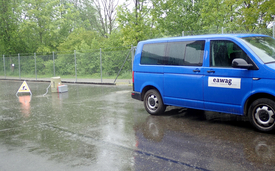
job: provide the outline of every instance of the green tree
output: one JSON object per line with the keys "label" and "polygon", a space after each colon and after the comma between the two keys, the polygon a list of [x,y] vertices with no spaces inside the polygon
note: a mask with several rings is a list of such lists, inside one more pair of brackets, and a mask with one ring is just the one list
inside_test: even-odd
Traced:
{"label": "green tree", "polygon": [[[72,52],[75,50],[83,50],[82,46],[81,45],[85,44],[88,45],[84,47],[88,48],[85,50],[94,49],[99,49],[104,42],[106,40],[96,32],[94,31],[85,30],[84,28],[79,28],[70,33],[70,34],[63,43],[60,44],[58,48],[59,51],[67,51],[71,53]],[[98,43],[98,45],[95,44]]]}
{"label": "green tree", "polygon": [[267,25],[274,19],[271,17],[275,15],[275,5],[274,0],[265,0],[245,1],[238,1],[228,0],[229,2],[228,4],[232,6],[234,9],[235,13],[234,18],[234,22],[239,25],[241,25],[245,27],[246,31],[251,32],[253,32],[257,27],[261,27],[266,28]]}
{"label": "green tree", "polygon": [[15,1],[3,0],[1,1],[0,2],[0,48],[0,53],[4,54],[8,54],[17,53],[22,49],[18,43],[19,35],[17,31],[18,31],[19,23],[18,19],[20,16],[20,14],[17,7],[18,7],[18,1],[14,0]]}
{"label": "green tree", "polygon": [[125,5],[121,6],[118,7],[118,16],[117,20],[119,25],[119,28],[122,34],[122,39],[124,43],[124,45],[129,45],[131,44],[136,45],[139,41],[155,37],[155,35],[159,32],[156,28],[154,19],[151,16],[151,7],[148,7],[148,1],[142,0],[144,1],[140,1],[136,0],[134,8],[132,10],[128,9]]}
{"label": "green tree", "polygon": [[60,43],[65,41],[67,37],[77,24],[79,16],[78,12],[75,8],[73,4],[67,3],[59,3],[62,1],[57,0],[53,0],[49,1],[45,0],[26,0],[22,2],[23,10],[22,9],[23,16],[22,14],[23,19],[21,27],[22,32],[25,37],[26,45],[32,50],[36,52],[50,53],[57,50],[57,48]]}
{"label": "green tree", "polygon": [[201,27],[202,23],[200,9],[201,11],[202,5],[202,1],[198,0],[196,1],[192,0],[180,1],[174,0],[170,0],[162,1],[152,0],[153,7],[152,12],[152,16],[157,23],[157,26],[164,36],[178,36],[182,34],[182,31],[190,31],[202,29]]}
{"label": "green tree", "polygon": [[266,29],[266,26],[273,20],[271,16],[275,14],[274,8],[275,10],[275,4],[273,0],[266,0],[246,1],[224,0],[206,0],[202,2],[201,17],[201,21],[203,21],[203,29],[207,30],[212,29],[214,30],[214,33],[221,32],[221,27],[226,28],[225,32],[229,33],[232,32],[234,33],[239,32],[254,32],[258,33],[261,32],[261,29]]}
{"label": "green tree", "polygon": [[215,32],[213,33],[221,33],[221,28],[227,26],[230,21],[231,23],[232,17],[232,7],[228,4],[227,4],[226,0],[206,0],[202,2],[201,17],[202,25],[202,29],[208,30],[211,29]]}

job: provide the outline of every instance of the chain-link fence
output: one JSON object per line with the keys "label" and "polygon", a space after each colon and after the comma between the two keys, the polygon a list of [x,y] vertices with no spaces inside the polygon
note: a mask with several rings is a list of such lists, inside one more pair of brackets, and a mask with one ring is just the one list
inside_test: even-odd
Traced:
{"label": "chain-link fence", "polygon": [[198,35],[207,34],[222,34],[241,33],[247,33],[264,34],[270,36],[274,38],[275,38],[275,22],[273,22],[269,27],[261,25],[249,25],[237,26],[237,25],[229,27],[221,27],[213,29],[200,30],[192,31],[184,31],[182,32],[182,36]]}
{"label": "chain-link fence", "polygon": [[131,47],[132,48],[123,48],[101,49],[85,51],[63,52],[52,52],[52,54],[35,54],[37,53],[29,54],[4,55],[0,61],[0,78],[5,79],[34,80],[42,80],[49,81],[51,77],[60,76],[62,81],[75,82],[111,83],[131,83],[132,72],[132,61],[135,48]]}
{"label": "chain-link fence", "polygon": [[[119,82],[130,84],[131,82],[131,78],[132,64],[135,52],[135,47],[128,48],[122,47],[118,48],[100,49],[83,51],[65,52],[52,52],[52,54],[35,54],[37,53],[29,54],[3,55],[3,60],[0,60],[0,78],[10,79],[31,80],[50,80],[51,77],[60,76],[62,81],[79,82],[109,83]],[[275,26],[275,21],[273,24],[269,27],[257,25],[241,26],[224,27],[206,30],[188,31],[183,31],[182,36],[192,35],[211,34],[241,33],[256,33],[268,35],[275,38],[274,28]]]}

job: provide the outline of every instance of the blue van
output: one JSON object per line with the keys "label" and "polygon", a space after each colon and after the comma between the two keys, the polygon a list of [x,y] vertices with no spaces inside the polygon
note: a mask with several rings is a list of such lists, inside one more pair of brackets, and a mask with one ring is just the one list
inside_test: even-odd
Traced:
{"label": "blue van", "polygon": [[162,114],[165,110],[167,106],[175,106],[242,115],[248,116],[251,122],[258,130],[266,132],[274,130],[275,126],[275,39],[265,35],[255,34],[223,34],[219,35],[205,35],[171,38],[155,39],[138,42],[133,65],[133,87],[132,98],[139,100],[144,101],[144,106],[148,113],[154,115]]}

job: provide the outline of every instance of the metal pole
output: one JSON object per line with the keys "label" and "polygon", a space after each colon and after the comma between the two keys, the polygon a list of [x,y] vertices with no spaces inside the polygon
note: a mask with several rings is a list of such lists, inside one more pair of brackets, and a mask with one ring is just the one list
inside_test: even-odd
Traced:
{"label": "metal pole", "polygon": [[5,64],[5,56],[3,54],[3,58],[4,68],[4,73],[6,79],[6,75]]}
{"label": "metal pole", "polygon": [[34,53],[35,63],[35,77],[37,81],[37,72],[36,59],[36,53]]}
{"label": "metal pole", "polygon": [[101,47],[100,50],[100,66],[101,80],[101,84],[102,82],[102,58]]}
{"label": "metal pole", "polygon": [[222,34],[224,34],[224,27],[222,27]]}
{"label": "metal pole", "polygon": [[53,54],[53,67],[54,77],[55,75],[55,66],[54,55],[54,51]]}
{"label": "metal pole", "polygon": [[19,79],[21,79],[21,74],[20,61],[20,54],[18,52],[18,60],[19,74]]}
{"label": "metal pole", "polygon": [[184,35],[184,31],[182,31],[182,38]]}
{"label": "metal pole", "polygon": [[76,50],[74,50],[75,64],[75,82],[77,82],[77,67],[76,54]]}

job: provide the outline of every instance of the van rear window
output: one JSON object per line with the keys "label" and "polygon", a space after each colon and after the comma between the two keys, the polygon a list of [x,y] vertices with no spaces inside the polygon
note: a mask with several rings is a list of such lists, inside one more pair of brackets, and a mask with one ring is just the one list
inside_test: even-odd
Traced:
{"label": "van rear window", "polygon": [[160,65],[161,65],[165,64],[164,59],[165,53],[166,43],[158,43],[154,44],[147,44],[143,46],[143,48],[141,56],[141,62],[139,63],[143,64]]}
{"label": "van rear window", "polygon": [[144,44],[141,56],[141,64],[154,65],[170,65],[191,66],[202,66],[202,65],[204,50],[205,41],[187,41],[183,42],[172,42],[166,43]]}

